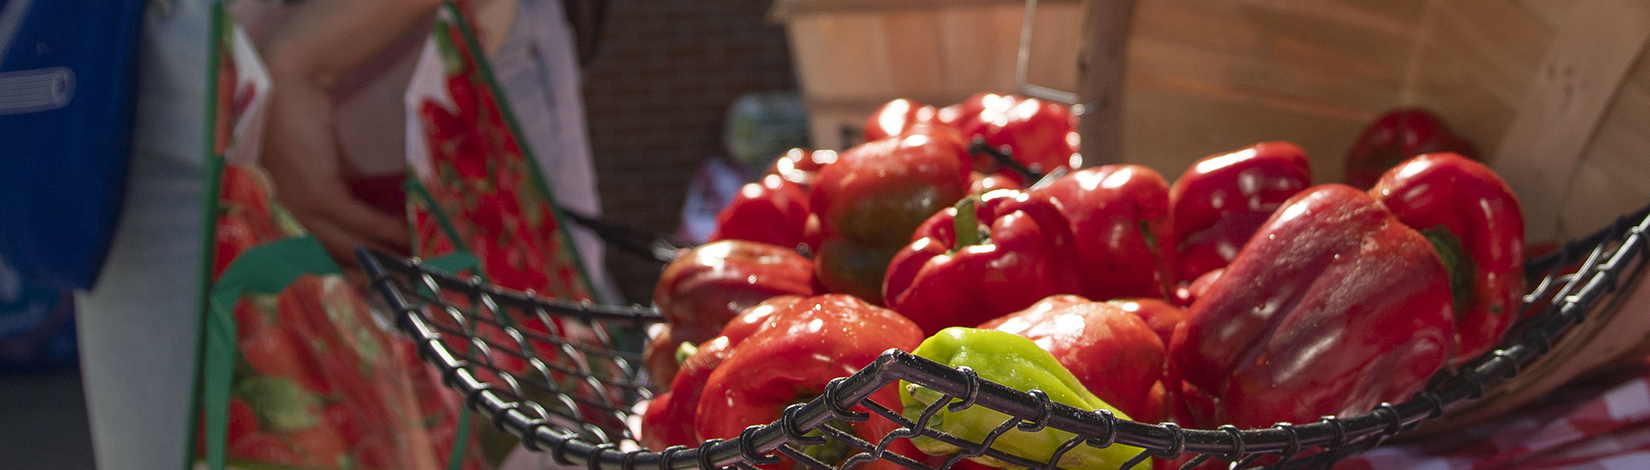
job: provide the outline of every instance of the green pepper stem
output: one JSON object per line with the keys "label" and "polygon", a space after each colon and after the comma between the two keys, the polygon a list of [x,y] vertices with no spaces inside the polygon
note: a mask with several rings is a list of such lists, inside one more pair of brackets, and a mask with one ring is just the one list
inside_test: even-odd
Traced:
{"label": "green pepper stem", "polygon": [[675,352],[674,356],[678,365],[685,363],[685,361],[697,352],[697,348],[694,343],[686,342],[682,342]]}
{"label": "green pepper stem", "polygon": [[957,213],[953,221],[954,230],[956,235],[953,251],[959,251],[968,246],[980,244],[981,240],[980,231],[978,226],[977,205],[979,201],[978,197],[971,195],[957,202],[954,207]]}
{"label": "green pepper stem", "polygon": [[1148,219],[1138,219],[1137,225],[1149,250],[1153,253],[1157,253],[1157,238],[1150,228],[1150,224]]}
{"label": "green pepper stem", "polygon": [[1466,251],[1460,238],[1443,225],[1439,225],[1419,231],[1434,247],[1446,268],[1451,289],[1454,310],[1457,317],[1464,315],[1474,302],[1474,288],[1476,267],[1470,256]]}
{"label": "green pepper stem", "polygon": [[[824,435],[822,431],[816,430],[807,432],[807,436],[825,436],[826,444],[815,446],[806,446],[801,450],[804,454],[831,465],[838,465],[848,458],[852,449],[847,443]],[[846,433],[852,433],[851,427],[841,420],[828,421],[825,425]],[[795,470],[808,470],[811,468],[798,461]]]}

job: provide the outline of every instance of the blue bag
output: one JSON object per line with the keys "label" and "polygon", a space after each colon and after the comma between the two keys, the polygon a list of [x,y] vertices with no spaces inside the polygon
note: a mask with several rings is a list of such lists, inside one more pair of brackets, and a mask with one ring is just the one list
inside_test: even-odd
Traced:
{"label": "blue bag", "polygon": [[131,144],[137,80],[136,66],[145,0],[0,0],[0,259],[5,259],[23,278],[48,285],[88,288],[94,283],[113,236],[124,190]]}

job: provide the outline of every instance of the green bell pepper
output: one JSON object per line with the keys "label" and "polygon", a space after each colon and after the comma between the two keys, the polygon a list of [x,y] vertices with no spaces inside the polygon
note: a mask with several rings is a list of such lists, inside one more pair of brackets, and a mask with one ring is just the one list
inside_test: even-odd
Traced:
{"label": "green bell pepper", "polygon": [[[925,340],[913,354],[954,367],[968,366],[981,378],[1020,390],[1040,390],[1053,401],[1086,410],[1107,410],[1121,419],[1129,419],[1124,413],[1096,397],[1050,354],[1029,339],[1006,332],[952,326]],[[1006,414],[978,405],[958,412],[943,409],[928,420],[928,427],[977,443],[984,441],[994,429],[1011,417]],[[1047,461],[1059,447],[1076,435],[1049,427],[1035,432],[1025,432],[1015,427],[999,437],[992,445],[992,449],[1026,458]],[[1139,448],[1115,445],[1102,449],[1079,444],[1062,456],[1058,465],[1071,469],[1115,469],[1140,452]],[[903,381],[900,390],[904,416],[914,421],[919,419],[926,407],[943,397],[942,393]],[[911,440],[919,449],[931,455],[946,455],[962,449],[931,438],[919,437]],[[972,459],[979,463],[999,467],[1010,465],[994,458],[982,456]]]}

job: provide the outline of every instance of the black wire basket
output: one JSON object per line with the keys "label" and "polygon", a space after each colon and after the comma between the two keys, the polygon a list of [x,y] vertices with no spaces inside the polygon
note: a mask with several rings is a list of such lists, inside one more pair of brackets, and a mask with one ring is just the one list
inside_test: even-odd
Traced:
{"label": "black wire basket", "polygon": [[[1524,297],[1525,308],[1544,308],[1515,327],[1500,347],[1432,380],[1426,389],[1401,404],[1384,403],[1362,415],[1325,417],[1313,423],[1282,423],[1263,429],[1184,429],[1172,423],[1148,424],[1052,402],[1041,392],[1014,389],[980,378],[966,368],[956,369],[893,349],[853,375],[831,381],[822,397],[786,409],[779,421],[746,429],[739,437],[653,452],[640,448],[633,428],[639,403],[652,398],[635,345],[615,344],[628,336],[615,331],[639,332],[664,319],[654,309],[561,301],[505,290],[471,278],[440,272],[420,262],[361,249],[357,257],[405,329],[419,344],[421,356],[441,370],[446,384],[466,397],[467,404],[499,428],[519,437],[528,449],[547,452],[559,463],[595,470],[709,470],[734,466],[748,470],[778,462],[781,454],[816,470],[847,469],[879,458],[915,470],[945,470],[965,457],[987,456],[1018,467],[1053,470],[1063,454],[1078,446],[1128,445],[1142,449],[1121,468],[1150,468],[1153,461],[1191,457],[1180,466],[1186,470],[1217,459],[1229,468],[1324,468],[1443,415],[1453,405],[1478,398],[1487,390],[1517,375],[1634,278],[1645,258],[1650,208],[1645,208],[1590,236],[1567,243],[1560,250],[1524,264],[1531,292]],[[932,430],[925,423],[945,407],[957,412],[969,407],[984,407],[1009,416],[980,443]],[[1075,434],[1046,461],[1008,454],[990,447],[996,438],[1013,429],[1036,430],[1047,426]],[[914,421],[868,399],[874,392],[901,380],[945,394]],[[887,450],[896,440],[928,437],[962,449],[945,459],[919,462]],[[863,421],[869,416],[858,407],[902,426],[873,443],[826,424],[832,420]],[[805,447],[823,444],[822,433],[858,451],[838,467],[810,457]],[[536,319],[539,329],[520,326]]]}

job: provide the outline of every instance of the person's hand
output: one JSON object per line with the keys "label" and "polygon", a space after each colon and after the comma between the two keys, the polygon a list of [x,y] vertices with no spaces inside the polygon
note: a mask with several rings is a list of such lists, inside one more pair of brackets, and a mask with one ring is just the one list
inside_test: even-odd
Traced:
{"label": "person's hand", "polygon": [[330,94],[339,77],[365,62],[426,17],[437,6],[437,0],[331,0],[323,2],[304,2],[296,5],[289,16],[273,28],[262,46],[273,84],[262,163],[272,178],[277,198],[347,271],[357,274],[354,249],[361,246],[406,255],[411,240],[405,219],[381,213],[351,194],[343,177],[343,161],[334,137],[333,104]]}
{"label": "person's hand", "polygon": [[[313,154],[266,151],[263,164],[277,189],[276,197],[309,233],[313,235],[341,266],[351,270],[356,264],[354,253],[355,247],[366,246],[377,250],[403,255],[409,254],[410,233],[405,219],[391,216],[354,197],[349,191],[339,170],[336,153],[332,153],[332,163]],[[281,145],[270,143],[271,150]]]}
{"label": "person's hand", "polygon": [[[342,159],[333,136],[332,101],[326,90],[331,85],[308,80],[302,74],[272,73],[274,85],[262,163],[273,181],[277,200],[321,243],[340,265],[352,272],[356,264],[354,253],[355,247],[364,246],[399,254],[407,254],[410,236],[405,220],[382,213],[352,195],[343,178]],[[272,61],[271,70],[285,72],[291,68],[285,63]]]}

